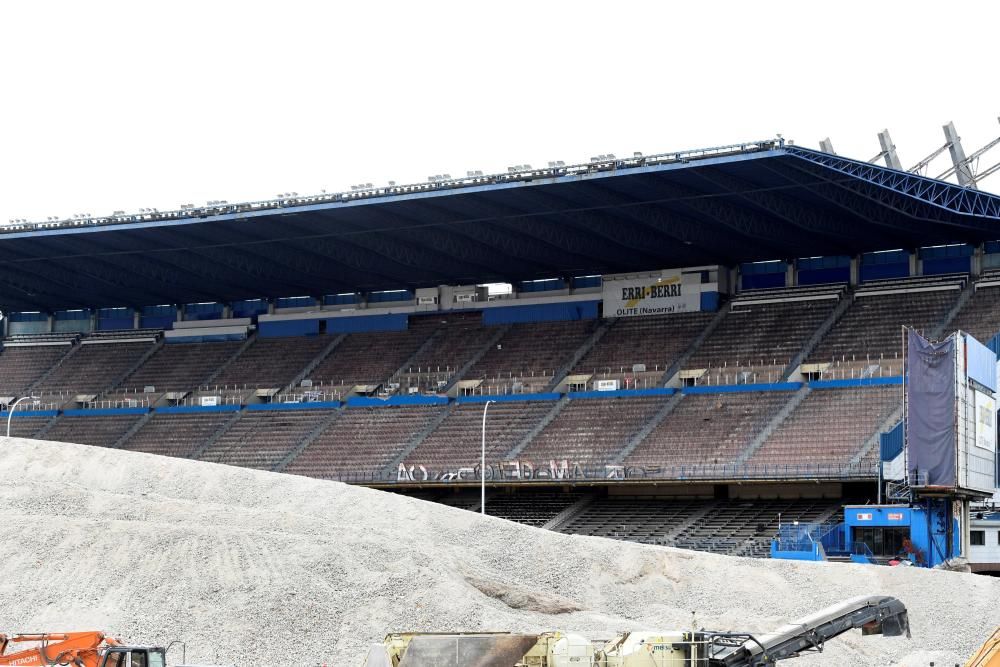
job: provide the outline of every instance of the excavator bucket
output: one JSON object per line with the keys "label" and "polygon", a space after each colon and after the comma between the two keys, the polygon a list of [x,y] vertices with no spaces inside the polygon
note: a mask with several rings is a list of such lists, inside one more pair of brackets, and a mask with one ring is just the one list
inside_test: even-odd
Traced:
{"label": "excavator bucket", "polygon": [[538,641],[538,635],[518,635],[498,634],[497,635],[419,635],[412,638],[398,667],[513,667],[519,663],[523,657]]}

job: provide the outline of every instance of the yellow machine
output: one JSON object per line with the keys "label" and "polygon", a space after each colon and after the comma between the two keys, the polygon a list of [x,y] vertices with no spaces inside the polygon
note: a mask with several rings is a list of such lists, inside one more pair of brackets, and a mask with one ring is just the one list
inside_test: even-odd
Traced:
{"label": "yellow machine", "polygon": [[991,636],[975,654],[965,663],[965,667],[1000,667],[1000,627]]}

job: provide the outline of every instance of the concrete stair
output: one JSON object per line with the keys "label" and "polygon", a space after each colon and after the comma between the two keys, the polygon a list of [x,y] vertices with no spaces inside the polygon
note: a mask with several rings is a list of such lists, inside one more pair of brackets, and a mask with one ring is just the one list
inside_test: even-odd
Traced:
{"label": "concrete stair", "polygon": [[436,416],[431,421],[425,428],[411,439],[401,453],[396,456],[391,462],[383,468],[382,474],[387,477],[396,474],[399,466],[457,407],[457,402],[452,402]]}
{"label": "concrete stair", "polygon": [[283,472],[313,441],[343,414],[343,409],[333,411],[324,419],[310,432],[289,452],[276,464],[272,470],[274,472]]}
{"label": "concrete stair", "polygon": [[235,411],[230,418],[225,421],[207,440],[192,453],[191,458],[198,461],[206,451],[237,421],[242,417],[244,411]]}
{"label": "concrete stair", "polygon": [[154,411],[148,411],[134,424],[116,441],[110,447],[116,449],[121,449],[133,435],[139,431],[154,415]]}
{"label": "concrete stair", "polygon": [[802,348],[785,368],[782,374],[782,381],[788,380],[797,369],[801,366],[830,330],[854,302],[854,292],[846,292],[835,308],[819,326]]}
{"label": "concrete stair", "polygon": [[684,367],[687,362],[703,343],[719,325],[725,317],[729,310],[729,305],[727,304],[720,308],[712,319],[695,339],[691,343],[688,347],[665,371],[660,380],[660,386],[667,386],[671,381]]}
{"label": "concrete stair", "polygon": [[491,349],[496,346],[499,341],[510,329],[512,325],[508,324],[498,328],[494,335],[475,353],[471,359],[455,372],[441,391],[442,393],[446,393],[473,368],[478,361]]}
{"label": "concrete stair", "polygon": [[333,352],[346,338],[348,334],[340,334],[333,339],[328,345],[309,362],[310,363],[292,379],[284,389],[284,391],[291,391],[301,383],[304,379],[308,378],[309,374]]}
{"label": "concrete stair", "polygon": [[247,349],[254,343],[257,338],[256,331],[249,335],[244,343],[222,364],[208,377],[201,382],[201,386],[205,386],[209,385],[230,365]]}
{"label": "concrete stair", "polygon": [[746,463],[766,441],[770,436],[794,411],[808,395],[813,390],[805,383],[798,391],[794,392],[786,403],[746,448],[736,460],[735,463],[740,464]]}
{"label": "concrete stair", "polygon": [[570,359],[557,371],[548,387],[548,391],[554,391],[586,354],[600,341],[617,319],[602,321],[594,332],[574,352]]}
{"label": "concrete stair", "polygon": [[78,343],[71,346],[63,356],[41,376],[25,390],[25,395],[31,396],[36,388],[41,385],[68,359],[74,355],[83,347]]}
{"label": "concrete stair", "polygon": [[546,428],[558,415],[570,400],[567,396],[563,396],[557,400],[550,411],[544,416],[542,420],[523,437],[521,441],[510,450],[503,459],[508,461],[513,460],[532,442],[534,438]]}
{"label": "concrete stair", "polygon": [[669,397],[667,401],[633,437],[629,440],[618,454],[612,459],[611,464],[616,465],[620,465],[676,407],[683,398],[684,394],[679,391],[677,393]]}

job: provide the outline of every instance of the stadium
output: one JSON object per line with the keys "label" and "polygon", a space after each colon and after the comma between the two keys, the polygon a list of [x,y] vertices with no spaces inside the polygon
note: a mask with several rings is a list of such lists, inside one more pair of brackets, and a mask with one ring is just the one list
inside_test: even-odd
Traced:
{"label": "stadium", "polygon": [[[965,355],[993,354],[988,373],[970,370],[960,379],[992,401],[1000,326],[1000,195],[803,147],[779,139],[629,158],[600,155],[581,165],[518,166],[500,174],[439,175],[422,184],[357,187],[350,192],[315,196],[283,195],[273,200],[32,223],[20,220],[0,231],[0,306],[4,310],[0,397],[11,437],[98,446],[110,457],[143,453],[368,487],[573,536],[595,536],[731,556],[854,562],[875,568],[910,553],[914,565],[932,566],[965,555],[976,573],[1000,575],[997,530],[989,515],[996,486],[995,422],[987,470],[976,469],[943,491],[904,460],[904,375],[908,372],[904,331],[938,342],[960,331]],[[805,526],[837,532],[806,535]]]}

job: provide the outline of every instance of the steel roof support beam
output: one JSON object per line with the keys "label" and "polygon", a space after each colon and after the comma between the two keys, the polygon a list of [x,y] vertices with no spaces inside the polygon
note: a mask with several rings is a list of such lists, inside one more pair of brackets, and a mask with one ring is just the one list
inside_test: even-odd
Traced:
{"label": "steel roof support beam", "polygon": [[662,254],[654,254],[650,251],[658,250],[663,242],[663,238],[656,235],[644,226],[613,226],[609,224],[614,218],[608,214],[606,210],[592,211],[585,208],[574,208],[564,198],[536,189],[518,194],[520,198],[553,211],[559,217],[594,240],[598,244],[614,244],[633,263],[638,261],[655,264],[664,261]]}
{"label": "steel roof support beam", "polygon": [[[868,201],[884,209],[894,211],[906,218],[905,222],[900,224],[910,228],[920,228],[930,235],[923,243],[934,243],[956,241],[968,238],[970,233],[974,233],[977,239],[993,239],[996,234],[996,221],[980,217],[957,215],[953,214],[941,207],[928,207],[915,198],[903,196],[891,189],[884,188],[863,180],[851,179],[831,179],[831,173],[803,162],[794,167],[825,180],[837,188],[854,193],[857,199]],[[942,235],[945,227],[951,227],[965,234],[961,238]],[[973,196],[980,193],[948,184],[956,190]],[[865,209],[865,215],[871,214],[869,209]]]}
{"label": "steel roof support beam", "polygon": [[[632,205],[636,201],[616,190],[611,192],[606,186],[591,182],[586,187],[600,193],[602,200],[597,206],[603,207],[617,218],[640,224],[664,237],[663,242],[679,242],[684,245],[698,248],[709,255],[717,257],[712,263],[719,262],[732,265],[739,263],[735,257],[720,248],[720,233],[726,233],[713,230],[714,225],[708,225],[703,222],[680,214],[665,207],[649,205],[638,206]],[[773,246],[761,244],[755,238],[740,234],[739,244],[742,250],[760,258],[773,257],[777,251]],[[594,198],[592,194],[587,199],[593,202]],[[577,196],[586,196],[583,192]]]}
{"label": "steel roof support beam", "polygon": [[942,127],[944,133],[958,183],[963,187],[977,189],[977,184],[959,137],[953,122],[950,122]]}
{"label": "steel roof support beam", "polygon": [[845,236],[857,238],[858,230],[845,220],[817,211],[815,207],[810,208],[787,196],[783,196],[769,190],[755,191],[753,185],[741,179],[729,175],[717,169],[699,171],[698,176],[715,185],[736,193],[737,197],[763,209],[770,214],[804,230],[825,238],[823,242],[841,254],[851,251],[843,242]]}
{"label": "steel roof support beam", "polygon": [[[1000,196],[994,195],[909,173],[892,171],[873,165],[813,151],[797,146],[785,147],[788,154],[847,176],[864,181],[869,184],[892,190],[908,199],[934,206],[922,207],[924,211],[921,217],[928,220],[946,221],[945,213],[953,213],[993,218],[1000,221]],[[911,206],[907,213],[912,215],[915,207]]]}
{"label": "steel roof support beam", "polygon": [[[475,225],[471,224],[464,224],[460,221],[446,227],[448,233],[494,250],[487,252],[497,258],[500,281],[514,283],[520,280],[547,277],[552,277],[563,269],[552,268],[560,260],[557,252],[545,258],[546,247],[542,244],[522,236],[519,232],[487,223]],[[444,215],[454,215],[454,211],[439,209],[422,201],[422,208],[428,210],[438,210]]]}
{"label": "steel roof support beam", "polygon": [[[412,240],[423,247],[433,247],[450,258],[457,258],[466,263],[479,265],[484,275],[494,274],[498,276],[511,274],[532,275],[546,268],[541,264],[529,262],[513,253],[505,253],[500,249],[478,239],[460,234],[456,228],[463,227],[462,223],[427,224],[397,210],[386,214],[382,213],[378,214],[383,220],[391,221],[398,229],[393,232],[404,241]],[[486,264],[481,261],[486,256],[494,260],[492,264]],[[497,262],[504,267],[504,273],[498,273],[496,269]],[[452,215],[448,212],[440,215]]]}
{"label": "steel roof support beam", "polygon": [[[359,257],[353,246],[330,242],[338,240],[338,235],[330,233],[318,233],[304,226],[307,221],[303,215],[284,216],[279,222],[268,222],[270,228],[267,233],[257,235],[254,240],[241,246],[244,251],[254,250],[255,255],[269,257],[270,248],[278,248],[284,266],[291,270],[301,271],[326,282],[337,281],[332,288],[340,290],[353,289],[350,271],[362,271],[375,277],[376,281],[398,284],[401,279],[399,274],[385,272],[381,265],[378,270],[364,257]],[[292,230],[293,236],[283,236]]]}
{"label": "steel roof support beam", "polygon": [[[602,263],[592,256],[581,254],[576,247],[568,249],[530,233],[524,228],[532,225],[539,226],[545,223],[542,215],[526,216],[519,212],[499,208],[491,203],[463,198],[460,204],[461,211],[438,199],[429,207],[429,202],[421,201],[423,205],[457,217],[446,223],[448,228],[470,234],[475,233],[488,243],[496,243],[507,252],[513,252],[532,261],[539,261],[550,267],[546,274],[557,274],[562,271],[587,270],[586,267]],[[482,225],[465,224],[473,221],[487,223]]]}
{"label": "steel roof support beam", "polygon": [[[47,256],[23,255],[17,258],[5,260],[1,262],[14,271],[33,275],[44,284],[55,284],[60,290],[53,294],[53,301],[68,299],[67,295],[89,294],[93,302],[77,301],[65,307],[87,307],[109,305],[132,305],[128,303],[118,304],[113,301],[123,293],[129,293],[153,300],[159,292],[147,288],[137,287],[126,281],[115,280],[111,276],[117,273],[116,269],[106,273],[94,271],[94,264],[102,264],[89,259],[85,254],[80,254],[78,248],[74,248],[72,252],[57,256]],[[45,239],[45,245],[56,248],[63,247],[66,243],[65,239]]]}
{"label": "steel roof support beam", "polygon": [[[847,187],[843,181],[830,179],[804,163],[800,165],[793,164],[783,165],[787,168],[778,172],[793,181],[800,182],[811,187],[816,194],[864,221],[880,225],[895,231],[900,242],[892,244],[892,247],[911,248],[921,244],[917,235],[932,235],[936,232],[934,223],[922,219],[909,217],[892,206],[872,199]],[[882,249],[865,245],[858,250]],[[801,180],[791,175],[789,171],[801,174]],[[826,184],[816,184],[815,178],[823,179]]]}
{"label": "steel roof support beam", "polygon": [[[236,282],[232,283],[231,294],[239,294],[239,297],[230,296],[227,298],[250,298],[258,296],[270,297],[312,294],[318,290],[342,291],[348,288],[346,282],[330,274],[335,265],[330,258],[302,249],[285,247],[282,241],[269,239],[263,242],[243,243],[239,248],[228,246],[222,248],[208,244],[198,249],[200,257],[216,258],[230,269],[230,274]],[[247,282],[248,275],[252,281],[262,277],[265,282],[264,286],[250,287]],[[302,277],[313,281],[308,283],[288,279],[289,275]]]}
{"label": "steel roof support beam", "polygon": [[[403,267],[409,277],[405,284],[412,284],[415,272],[422,271],[437,284],[454,284],[458,281],[468,281],[483,271],[484,265],[429,248],[416,240],[419,231],[397,227],[399,220],[393,216],[372,216],[366,211],[360,215],[369,217],[365,220],[346,221],[343,211],[335,223],[341,226],[350,225],[350,232],[337,237],[339,242],[349,244],[369,252],[376,253]],[[450,271],[435,271],[428,267],[448,266]],[[372,224],[384,226],[373,229],[366,227]],[[409,239],[399,238],[400,234],[413,236]]]}
{"label": "steel roof support beam", "polygon": [[[101,264],[108,271],[108,275],[126,275],[133,273],[143,277],[147,281],[136,287],[136,281],[115,280],[116,291],[111,298],[121,298],[121,292],[132,293],[132,301],[124,303],[107,302],[98,305],[102,306],[125,305],[136,307],[153,303],[172,303],[177,293],[159,290],[155,286],[172,285],[174,290],[185,290],[192,295],[191,301],[212,299],[212,291],[205,289],[204,281],[215,277],[202,274],[195,274],[201,280],[191,280],[188,275],[178,272],[178,265],[166,262],[166,252],[157,250],[151,254],[107,246],[96,241],[91,237],[85,239],[73,238],[73,250],[78,251],[82,248],[87,248],[86,253],[80,256],[79,260]],[[60,239],[60,243],[65,247],[66,240]],[[181,266],[183,270],[187,271],[187,267]]]}
{"label": "steel roof support beam", "polygon": [[904,169],[896,151],[896,147],[890,137],[888,130],[886,129],[878,133],[878,137],[882,151],[887,167],[897,170],[903,171]]}
{"label": "steel roof support beam", "polygon": [[535,242],[541,242],[551,247],[570,253],[583,260],[579,267],[583,271],[591,266],[595,268],[605,266],[607,262],[617,263],[634,261],[633,257],[619,246],[608,247],[607,242],[577,228],[567,229],[565,225],[553,219],[561,217],[561,211],[548,210],[537,212],[531,212],[508,205],[502,205],[483,197],[479,197],[465,203],[470,206],[480,215],[499,217],[498,224],[505,229],[516,229],[519,233]]}

